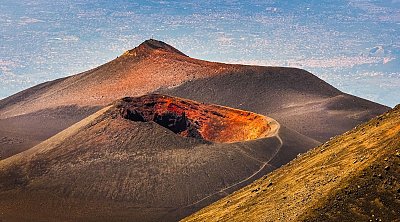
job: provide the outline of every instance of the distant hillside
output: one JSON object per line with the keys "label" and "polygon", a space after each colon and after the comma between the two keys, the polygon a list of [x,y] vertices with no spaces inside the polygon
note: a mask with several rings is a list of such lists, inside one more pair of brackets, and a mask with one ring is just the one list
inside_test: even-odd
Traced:
{"label": "distant hillside", "polygon": [[183,221],[400,221],[400,104],[396,108],[364,124],[358,126],[352,130],[334,138],[326,143],[310,151],[281,168],[267,175],[248,186],[184,219]]}

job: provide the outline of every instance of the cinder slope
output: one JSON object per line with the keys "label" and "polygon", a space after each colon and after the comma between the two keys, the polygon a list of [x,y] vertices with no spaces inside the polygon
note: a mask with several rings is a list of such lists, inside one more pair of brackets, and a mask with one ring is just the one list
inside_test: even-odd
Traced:
{"label": "cinder slope", "polygon": [[400,104],[396,108],[364,124],[358,126],[352,130],[334,138],[328,142],[310,151],[281,168],[267,175],[248,186],[184,219],[183,221],[322,221],[399,221],[400,213]]}
{"label": "cinder slope", "polygon": [[388,107],[350,95],[344,93],[336,89],[312,74],[303,70],[290,68],[268,67],[243,66],[239,72],[191,81],[174,88],[158,90],[162,93],[205,102],[209,102],[225,106],[251,111],[272,117],[283,125],[318,141],[323,142],[336,135],[343,133],[351,128],[387,111]]}
{"label": "cinder slope", "polygon": [[[294,158],[297,153],[309,149],[318,143],[285,130],[280,139],[279,124],[270,118],[266,121],[268,133],[255,140],[249,140],[241,142],[217,143],[180,135],[172,130],[184,116],[176,107],[181,105],[187,114],[189,122],[200,116],[194,110],[214,110],[230,121],[231,116],[237,119],[243,118],[241,125],[254,124],[246,119],[247,115],[242,116],[238,110],[230,110],[226,107],[210,106],[192,101],[166,97],[163,101],[157,94],[134,99],[127,98],[101,110],[31,149],[0,161],[0,220],[9,221],[29,221],[33,219],[39,221],[108,221],[112,220],[127,221],[175,221],[250,183],[256,179],[285,163],[286,160]],[[153,114],[153,121],[140,121],[132,117],[133,113],[146,112],[131,103],[140,101],[143,107],[151,106],[158,114]],[[166,116],[162,108],[166,100],[172,102],[167,105],[168,112],[175,111],[167,125],[168,129],[160,125],[157,116]],[[225,120],[204,113],[199,117],[213,118],[223,123]],[[289,142],[285,143],[286,137],[290,137]],[[280,154],[287,159],[279,159]],[[199,132],[204,132],[200,126]]]}

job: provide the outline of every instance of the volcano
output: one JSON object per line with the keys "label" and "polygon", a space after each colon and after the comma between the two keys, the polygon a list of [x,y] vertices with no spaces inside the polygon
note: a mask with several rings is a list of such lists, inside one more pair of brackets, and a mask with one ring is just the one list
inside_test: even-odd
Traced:
{"label": "volcano", "polygon": [[300,153],[318,144],[314,141],[283,128],[274,119],[254,113],[170,96],[154,94],[133,98],[129,97],[119,100],[32,148],[26,151],[0,161],[0,219],[22,221],[32,218],[43,221],[60,220],[86,221],[91,220],[108,220],[175,221],[250,183],[270,171],[277,168]]}
{"label": "volcano", "polygon": [[191,58],[168,44],[155,40],[147,40],[137,47],[124,53],[108,63],[83,73],[44,83],[25,90],[0,101],[0,213],[0,220],[11,221],[28,221],[33,218],[42,221],[111,221],[176,221],[226,196],[287,163],[301,154],[375,116],[384,112],[390,108],[342,92],[305,70],[279,67],[264,67],[210,62]]}

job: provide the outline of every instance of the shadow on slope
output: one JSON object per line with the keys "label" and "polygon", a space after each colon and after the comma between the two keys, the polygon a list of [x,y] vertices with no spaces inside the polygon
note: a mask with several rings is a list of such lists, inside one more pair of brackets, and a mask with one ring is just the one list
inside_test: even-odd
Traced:
{"label": "shadow on slope", "polygon": [[21,152],[29,148],[34,146],[56,134],[66,128],[88,116],[99,109],[98,107],[89,107],[67,106],[50,109],[46,109],[35,112],[3,119],[0,119],[0,160]]}
{"label": "shadow on slope", "polygon": [[183,97],[204,102],[208,102],[240,109],[244,109],[272,117],[284,126],[288,127],[302,134],[318,141],[323,142],[350,129],[355,126],[387,111],[388,107],[343,93],[328,84],[310,73],[303,70],[290,68],[268,67],[242,66],[238,72],[187,82],[177,87],[168,89],[158,89],[160,93]]}

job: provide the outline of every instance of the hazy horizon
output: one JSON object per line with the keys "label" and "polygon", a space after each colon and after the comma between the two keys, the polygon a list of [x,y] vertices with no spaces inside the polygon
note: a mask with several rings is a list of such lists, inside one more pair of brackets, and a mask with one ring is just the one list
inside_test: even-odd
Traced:
{"label": "hazy horizon", "polygon": [[295,67],[306,69],[342,91],[392,107],[399,103],[400,93],[400,0],[386,1],[361,0],[339,1],[224,1],[217,3],[210,1],[197,2],[188,0],[182,1],[93,1],[77,0],[66,2],[55,2],[46,0],[30,1],[16,1],[4,0],[0,6],[0,99],[24,89],[46,81],[78,73],[93,68],[111,60],[149,38],[161,40],[175,47],[191,57],[218,62]]}

